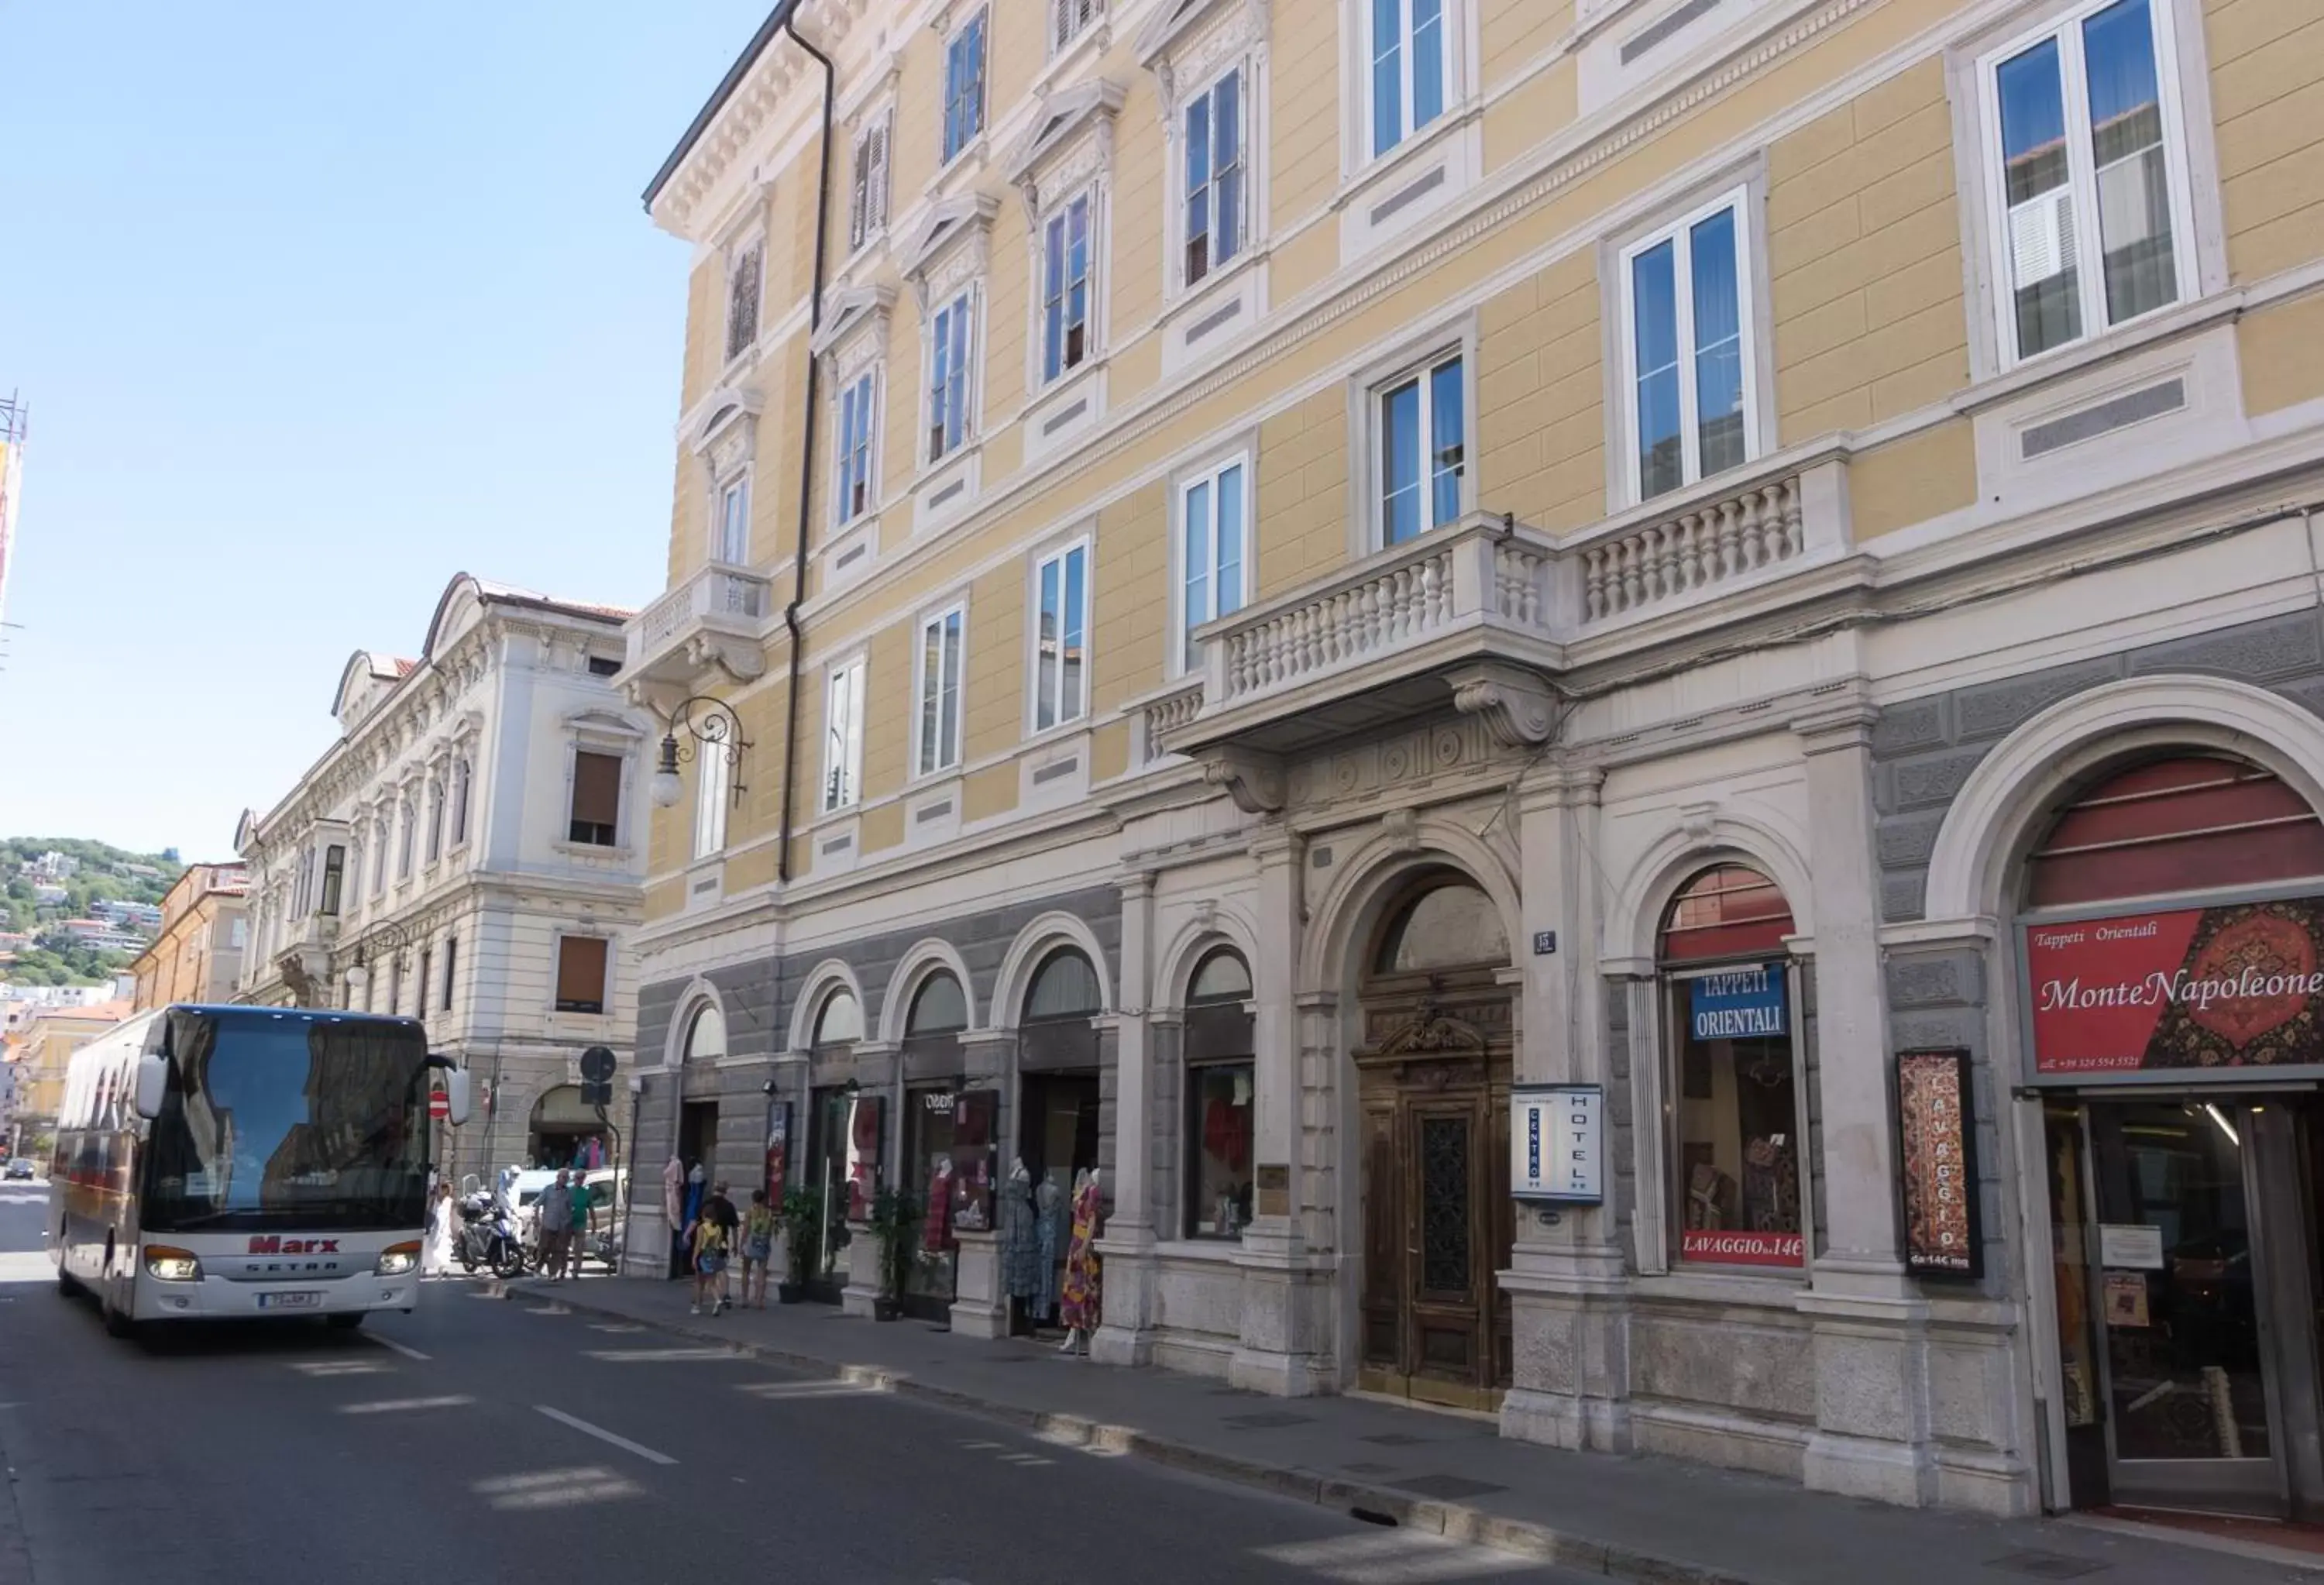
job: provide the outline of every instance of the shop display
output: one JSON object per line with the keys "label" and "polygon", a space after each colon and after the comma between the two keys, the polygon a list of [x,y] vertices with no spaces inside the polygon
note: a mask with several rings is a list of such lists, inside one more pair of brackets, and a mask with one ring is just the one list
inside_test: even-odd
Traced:
{"label": "shop display", "polygon": [[1001,1184],[996,1215],[1003,1295],[1012,1300],[1027,1301],[1028,1308],[1041,1290],[1043,1264],[1037,1225],[1038,1218],[1030,1176],[1021,1158],[1012,1161],[1010,1175]]}
{"label": "shop display", "polygon": [[1061,1348],[1077,1353],[1086,1353],[1089,1339],[1100,1323],[1102,1311],[1101,1259],[1094,1247],[1100,1234],[1102,1214],[1100,1173],[1093,1168],[1078,1178],[1074,1196],[1061,1317],[1068,1333]]}
{"label": "shop display", "polygon": [[1058,1299],[1060,1261],[1069,1244],[1071,1202],[1053,1168],[1045,1176],[1035,1194],[1037,1219],[1036,1235],[1038,1279],[1028,1307],[1034,1319],[1044,1325],[1056,1312]]}

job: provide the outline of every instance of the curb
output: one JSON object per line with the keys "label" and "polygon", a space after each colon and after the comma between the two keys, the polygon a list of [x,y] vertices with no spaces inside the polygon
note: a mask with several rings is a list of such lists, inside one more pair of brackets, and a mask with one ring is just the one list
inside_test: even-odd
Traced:
{"label": "curb", "polygon": [[539,1297],[575,1312],[621,1321],[825,1379],[844,1382],[1034,1433],[1060,1444],[1138,1459],[1167,1468],[1233,1483],[1355,1516],[1515,1554],[1564,1569],[1646,1585],[1788,1585],[1769,1577],[1748,1577],[1452,1502],[1422,1498],[1394,1489],[1236,1456],[1130,1427],[1016,1405],[932,1384],[886,1368],[847,1363],[637,1313],[601,1302],[487,1278],[486,1292],[502,1298]]}

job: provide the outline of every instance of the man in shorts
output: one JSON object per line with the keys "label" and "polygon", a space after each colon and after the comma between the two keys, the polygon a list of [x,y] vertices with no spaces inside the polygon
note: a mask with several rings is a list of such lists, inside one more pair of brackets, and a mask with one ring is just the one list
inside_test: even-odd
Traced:
{"label": "man in shorts", "polygon": [[560,1170],[553,1184],[543,1191],[538,1200],[539,1267],[552,1282],[564,1279],[566,1258],[571,1224],[571,1208],[569,1173]]}

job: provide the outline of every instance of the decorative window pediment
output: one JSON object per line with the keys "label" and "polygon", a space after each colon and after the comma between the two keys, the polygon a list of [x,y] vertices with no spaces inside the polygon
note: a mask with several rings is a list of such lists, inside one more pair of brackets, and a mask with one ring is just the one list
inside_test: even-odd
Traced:
{"label": "decorative window pediment", "polygon": [[1018,145],[1008,164],[1007,175],[1022,193],[1029,214],[1040,215],[1045,193],[1053,198],[1071,191],[1111,165],[1114,120],[1127,97],[1122,86],[1105,78],[1054,93],[1039,105],[1030,131]]}
{"label": "decorative window pediment", "polygon": [[999,209],[998,202],[988,196],[973,193],[935,205],[907,236],[901,253],[903,273],[911,282],[924,313],[929,302],[942,299],[948,291],[983,273],[987,262],[991,225]]}
{"label": "decorative window pediment", "polygon": [[745,419],[755,419],[763,408],[763,397],[753,386],[733,386],[717,390],[703,406],[703,417],[696,421],[687,438],[687,444],[696,456],[708,458],[715,474],[723,475],[750,456],[757,426]]}
{"label": "decorative window pediment", "polygon": [[1174,119],[1177,98],[1186,87],[1195,88],[1236,54],[1263,47],[1268,38],[1269,0],[1172,0],[1151,16],[1136,39],[1133,49],[1139,63],[1156,77],[1160,91],[1161,113],[1167,124]]}
{"label": "decorative window pediment", "polygon": [[825,319],[809,345],[814,356],[829,358],[833,373],[843,381],[877,360],[887,346],[890,318],[896,294],[892,288],[882,285],[841,291],[833,296]]}

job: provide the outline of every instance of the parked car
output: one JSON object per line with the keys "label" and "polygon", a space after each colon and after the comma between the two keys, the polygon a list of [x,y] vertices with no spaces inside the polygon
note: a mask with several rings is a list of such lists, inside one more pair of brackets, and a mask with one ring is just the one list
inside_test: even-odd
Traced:
{"label": "parked car", "polygon": [[19,1156],[10,1160],[0,1175],[8,1180],[33,1180],[38,1176],[35,1163],[29,1157]]}

